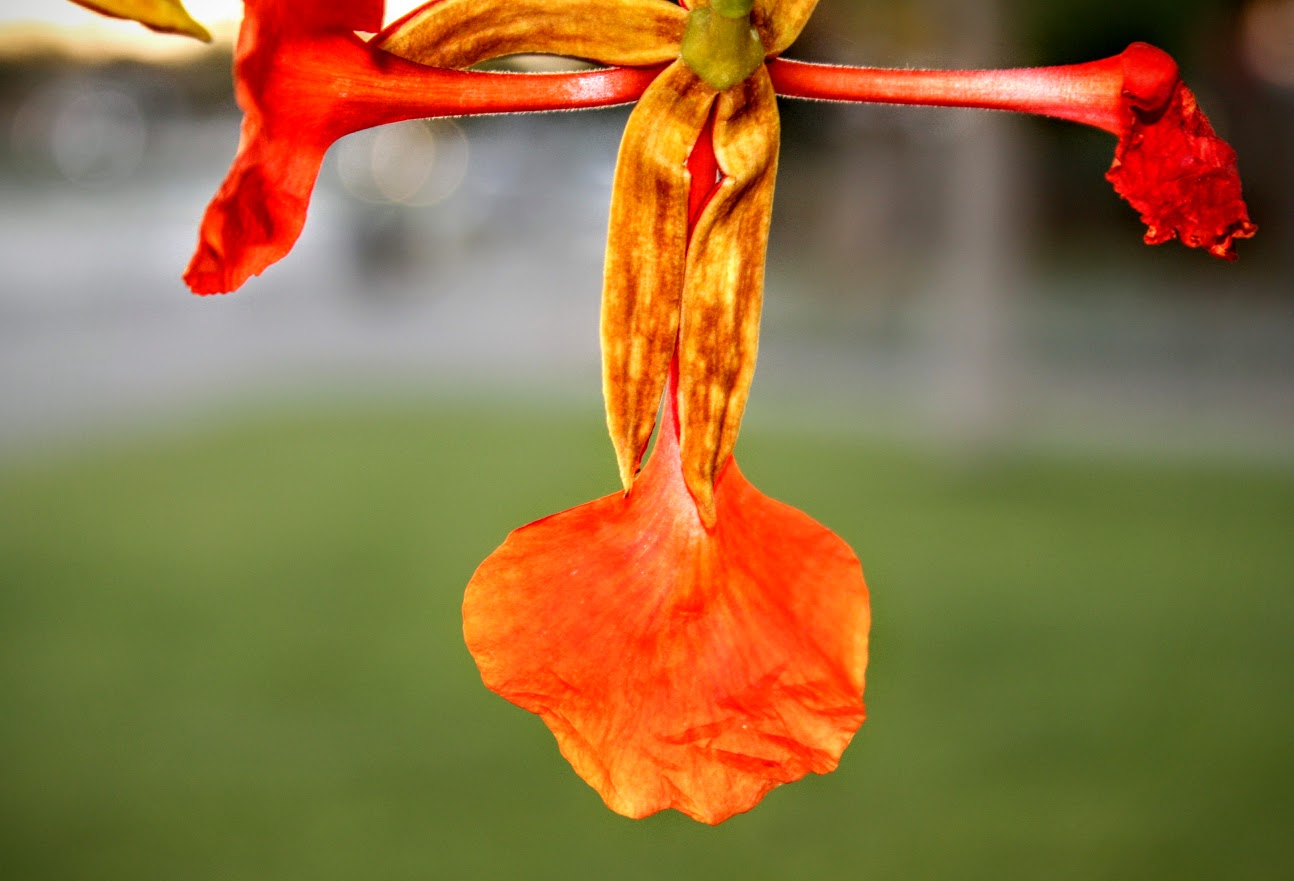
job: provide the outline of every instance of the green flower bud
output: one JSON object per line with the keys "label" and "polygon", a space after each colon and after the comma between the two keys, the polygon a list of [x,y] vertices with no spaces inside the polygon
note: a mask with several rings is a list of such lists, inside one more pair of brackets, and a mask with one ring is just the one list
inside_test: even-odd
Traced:
{"label": "green flower bud", "polygon": [[716,0],[709,6],[695,8],[690,12],[681,47],[681,57],[688,67],[713,88],[723,91],[744,81],[764,62],[765,52],[762,41],[749,20],[754,0]]}

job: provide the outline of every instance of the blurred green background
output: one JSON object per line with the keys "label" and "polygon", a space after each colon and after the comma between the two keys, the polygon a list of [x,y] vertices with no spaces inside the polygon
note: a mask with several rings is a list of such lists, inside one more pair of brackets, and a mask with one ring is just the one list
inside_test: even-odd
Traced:
{"label": "blurred green background", "polygon": [[788,104],[760,367],[738,453],[752,482],[833,527],[859,552],[874,598],[868,719],[837,772],[773,791],[757,809],[711,830],[671,813],[636,822],[612,815],[566,765],[542,723],[484,690],[460,637],[459,601],[472,570],[515,526],[614,490],[616,476],[598,402],[597,302],[607,194],[624,111],[397,127],[348,139],[331,152],[298,250],[233,298],[192,299],[178,281],[200,215],[237,144],[227,45],[162,60],[74,40],[35,44],[0,19],[0,785],[0,876],[7,879],[791,879],[1275,879],[1294,873],[1294,255],[1294,37],[1290,0],[1171,3],[823,2],[796,55],[851,63],[1018,65],[1083,61],[1145,38],[1173,52],[1218,127],[1236,146],[1259,234],[1229,266],[1176,246],[1145,249],[1136,220],[1101,180],[1112,142],[1071,126],[993,115]]}
{"label": "blurred green background", "polygon": [[238,417],[182,437],[139,441],[93,455],[41,457],[0,477],[0,671],[3,846],[6,878],[381,879],[428,878],[1279,878],[1290,864],[1294,764],[1290,749],[1294,475],[1255,467],[1153,466],[1016,456],[966,469],[888,446],[769,430],[743,435],[744,468],[766,491],[811,511],[857,548],[872,586],[875,616],[867,720],[836,774],[777,789],[755,810],[713,830],[672,814],[634,823],[610,813],[564,763],[542,723],[485,691],[460,641],[460,586],[509,527],[608,490],[588,466],[606,456],[596,410],[497,412],[429,405]]}

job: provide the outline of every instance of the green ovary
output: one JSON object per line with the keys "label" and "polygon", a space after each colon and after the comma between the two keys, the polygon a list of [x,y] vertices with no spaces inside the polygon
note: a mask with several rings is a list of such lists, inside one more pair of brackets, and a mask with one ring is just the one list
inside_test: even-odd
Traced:
{"label": "green ovary", "polygon": [[681,48],[681,58],[700,78],[715,89],[723,91],[746,80],[764,61],[764,47],[750,20],[754,0],[714,0],[709,6],[698,6],[690,12]]}

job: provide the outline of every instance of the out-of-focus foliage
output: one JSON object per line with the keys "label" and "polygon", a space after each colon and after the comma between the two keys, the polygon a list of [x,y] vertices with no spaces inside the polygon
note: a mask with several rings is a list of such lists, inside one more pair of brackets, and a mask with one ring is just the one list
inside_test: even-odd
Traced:
{"label": "out-of-focus foliage", "polygon": [[560,758],[541,723],[483,689],[460,638],[461,587],[505,527],[614,488],[615,476],[597,413],[493,416],[478,410],[379,412],[372,407],[349,415],[260,421],[170,441],[157,439],[92,457],[8,465],[0,475],[0,845],[12,881],[65,877],[227,879],[656,879],[667,877],[969,879],[1274,879],[1291,863],[1294,769],[1289,749],[1293,557],[1288,542],[1294,493],[1290,473],[1259,468],[1159,467],[1012,459],[971,471],[853,441],[745,432],[743,467],[771,494],[811,510],[857,548],[874,593],[875,623],[867,721],[837,773],[774,791],[758,809],[713,830],[667,814],[637,824],[611,814]]}

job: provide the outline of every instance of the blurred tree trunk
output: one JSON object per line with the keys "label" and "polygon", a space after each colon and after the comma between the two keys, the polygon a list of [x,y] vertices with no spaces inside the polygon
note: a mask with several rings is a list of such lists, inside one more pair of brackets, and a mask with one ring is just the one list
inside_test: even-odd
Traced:
{"label": "blurred tree trunk", "polygon": [[[1027,188],[1021,177],[1020,121],[1003,114],[951,110],[961,115],[955,137],[948,144],[941,261],[933,294],[936,347],[932,401],[937,429],[950,445],[972,454],[1008,433],[1012,421],[1011,334],[1021,275],[1021,205]],[[940,66],[971,67],[1000,67],[1014,64],[1001,0],[928,0],[937,19],[946,22],[951,47]]]}

